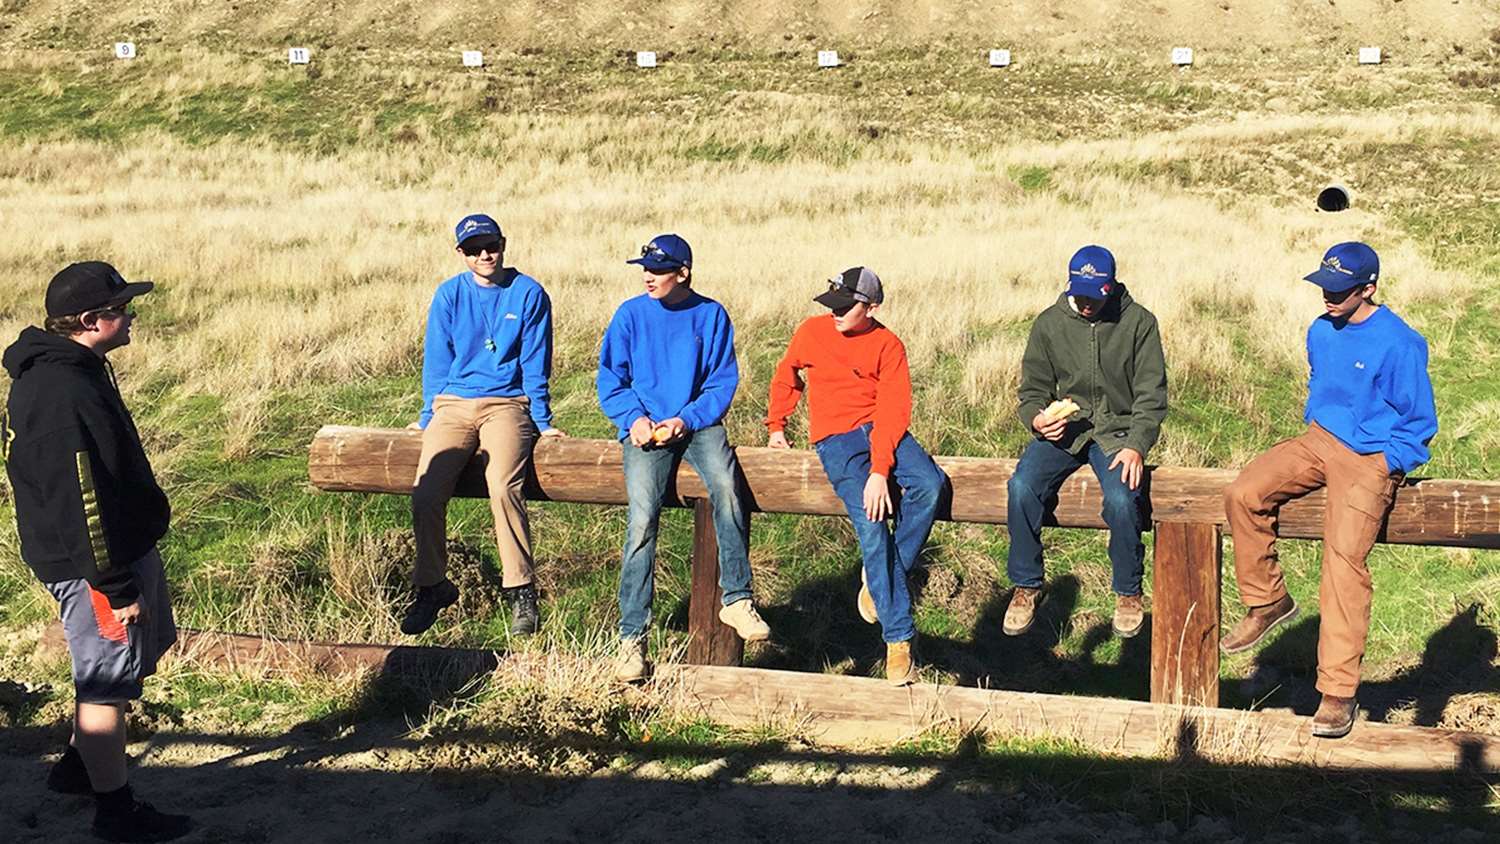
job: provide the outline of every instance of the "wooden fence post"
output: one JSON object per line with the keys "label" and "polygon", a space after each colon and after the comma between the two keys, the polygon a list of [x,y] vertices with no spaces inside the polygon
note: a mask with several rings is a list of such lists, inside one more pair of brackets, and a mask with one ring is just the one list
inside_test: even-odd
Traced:
{"label": "wooden fence post", "polygon": [[1220,633],[1221,531],[1217,524],[1194,522],[1158,522],[1155,526],[1153,575],[1154,579],[1151,657],[1151,702],[1216,707],[1219,701]]}
{"label": "wooden fence post", "polygon": [[690,594],[688,612],[690,637],[686,660],[690,664],[738,666],[742,663],[744,643],[733,629],[719,620],[718,613],[722,603],[722,591],[719,586],[718,548],[711,503],[706,497],[693,499],[694,520]]}

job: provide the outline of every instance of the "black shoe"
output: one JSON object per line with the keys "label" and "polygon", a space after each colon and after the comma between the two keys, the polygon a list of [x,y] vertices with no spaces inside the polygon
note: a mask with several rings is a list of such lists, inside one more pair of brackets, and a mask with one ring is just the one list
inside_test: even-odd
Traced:
{"label": "black shoe", "polygon": [[535,635],[539,628],[539,617],[538,598],[534,583],[508,589],[512,606],[512,621],[509,629],[510,635],[523,636]]}
{"label": "black shoe", "polygon": [[161,813],[148,803],[137,801],[130,797],[119,807],[107,807],[105,802],[101,800],[94,819],[92,830],[96,837],[113,842],[162,842],[177,839],[192,830],[193,824],[190,816]]}
{"label": "black shoe", "polygon": [[416,594],[401,623],[401,631],[407,635],[418,635],[426,631],[433,625],[439,612],[457,601],[459,594],[457,587],[449,581],[445,579],[432,586],[417,588]]}
{"label": "black shoe", "polygon": [[81,756],[73,745],[69,745],[61,759],[52,766],[47,777],[46,784],[47,788],[56,793],[72,795],[87,795],[92,793],[92,786]]}

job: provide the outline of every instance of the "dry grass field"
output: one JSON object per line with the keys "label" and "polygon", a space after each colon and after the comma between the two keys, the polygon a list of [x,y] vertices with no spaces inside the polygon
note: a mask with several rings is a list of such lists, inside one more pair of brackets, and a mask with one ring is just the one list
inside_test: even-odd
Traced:
{"label": "dry grass field", "polygon": [[[694,244],[697,286],[734,316],[743,381],[728,423],[735,442],[760,444],[769,371],[826,278],[855,263],[876,268],[889,287],[882,318],[907,341],[916,380],[915,434],[936,453],[1014,456],[1024,440],[1012,402],[1028,320],[1058,295],[1070,253],[1088,242],[1110,247],[1134,296],[1162,319],[1174,405],[1153,463],[1231,467],[1298,428],[1305,376],[1301,338],[1320,300],[1301,278],[1334,241],[1365,239],[1383,256],[1382,298],[1428,336],[1442,425],[1426,475],[1500,479],[1500,308],[1484,283],[1500,265],[1500,9],[1467,0],[1340,0],[1336,3],[626,2],[508,3],[489,10],[457,3],[152,2],[92,9],[48,0],[2,0],[0,17],[0,338],[38,321],[45,280],[67,261],[101,256],[160,287],[141,304],[133,345],[111,356],[175,508],[166,548],[182,622],[217,630],[392,642],[410,544],[404,499],[316,494],[305,485],[305,445],[321,423],[402,425],[416,415],[423,320],[434,286],[461,267],[450,247],[451,223],[473,209],[494,213],[510,237],[509,261],[542,281],[553,298],[558,346],[553,396],[561,425],[575,436],[608,436],[591,387],[599,338],[612,310],[640,285],[626,259],[656,232],[677,231]],[[1280,817],[1314,818],[1329,835],[1444,835],[1493,820],[1494,794],[1253,776],[1273,805],[1246,800],[1233,772],[1106,766],[1074,749],[934,733],[884,758],[818,756],[786,725],[745,737],[681,716],[665,698],[612,698],[587,677],[497,677],[430,695],[314,676],[221,676],[178,662],[154,689],[140,718],[153,778],[251,753],[246,782],[304,774],[348,799],[361,788],[382,796],[354,806],[388,828],[411,771],[441,772],[415,813],[436,816],[477,792],[457,782],[467,773],[583,819],[536,835],[614,837],[589,825],[589,796],[628,801],[630,782],[679,806],[687,838],[711,826],[714,783],[840,788],[936,794],[976,832],[1043,834],[1068,812],[989,814],[971,794],[1076,802],[1079,841],[1102,829],[1187,841],[1199,812],[1274,841]],[[932,679],[1036,690],[1145,697],[1144,655],[1109,638],[1103,538],[1088,531],[1047,533],[1059,615],[1035,642],[1002,643],[1004,530],[940,526],[917,613]],[[1500,731],[1500,553],[1384,546],[1372,558],[1377,594],[1367,673],[1367,718]],[[419,642],[594,655],[608,649],[620,513],[545,504],[533,513],[544,589],[544,641],[509,642],[495,592],[488,509],[462,502],[449,519],[465,603]],[[841,520],[756,517],[752,553],[759,601],[786,638],[749,656],[758,665],[861,674],[877,670],[876,642],[852,614],[853,539]],[[52,603],[19,561],[7,493],[0,492],[0,710],[24,754],[42,753],[69,705],[65,666],[32,656]],[[1225,660],[1223,693],[1231,705],[1304,708],[1311,690],[1315,614],[1257,655]],[[688,524],[669,513],[662,540],[654,640],[665,652],[682,646]],[[1290,542],[1285,555],[1294,592],[1314,603],[1319,546]],[[1322,214],[1311,201],[1330,182],[1353,189],[1352,210]],[[261,801],[218,828],[219,840],[253,839]],[[866,824],[857,804],[832,799],[806,808]],[[1336,828],[1337,808],[1351,800],[1370,806],[1351,833]],[[184,731],[220,737],[203,752],[165,749]],[[1198,47],[1191,70],[1167,66],[1167,47]],[[1384,45],[1386,65],[1357,67],[1353,49]],[[988,70],[982,50],[1011,47],[1016,65]],[[818,72],[818,48],[839,48],[847,66]],[[735,797],[733,818],[764,812],[763,797]],[[459,68],[457,49],[485,49],[486,68]],[[635,70],[634,49],[661,50],[661,68]],[[116,62],[108,45],[130,38],[141,57]],[[315,50],[309,67],[286,66],[292,44]],[[21,781],[35,765],[10,755],[4,777]],[[719,781],[699,767],[725,757],[735,773]],[[431,823],[421,833],[464,840],[453,824]],[[272,751],[257,743],[302,725]],[[258,841],[296,833],[272,824]]]}

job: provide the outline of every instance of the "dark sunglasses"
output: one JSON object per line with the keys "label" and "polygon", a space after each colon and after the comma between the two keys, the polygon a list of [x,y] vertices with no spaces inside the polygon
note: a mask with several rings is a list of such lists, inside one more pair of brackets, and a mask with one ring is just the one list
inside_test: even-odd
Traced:
{"label": "dark sunglasses", "polygon": [[504,244],[504,240],[487,240],[482,242],[472,243],[466,242],[460,245],[460,249],[466,256],[473,257],[477,257],[486,252],[497,255],[501,254]]}
{"label": "dark sunglasses", "polygon": [[124,304],[102,308],[95,309],[86,313],[93,313],[97,318],[102,317],[114,318],[125,317],[132,317],[136,316],[136,312],[133,306],[129,302]]}
{"label": "dark sunglasses", "polygon": [[853,309],[859,303],[855,302],[838,308],[831,309],[833,314],[838,317],[843,317]]}
{"label": "dark sunglasses", "polygon": [[1324,290],[1323,295],[1325,302],[1332,304],[1341,304],[1365,287],[1366,283],[1362,283],[1341,291],[1334,291]]}

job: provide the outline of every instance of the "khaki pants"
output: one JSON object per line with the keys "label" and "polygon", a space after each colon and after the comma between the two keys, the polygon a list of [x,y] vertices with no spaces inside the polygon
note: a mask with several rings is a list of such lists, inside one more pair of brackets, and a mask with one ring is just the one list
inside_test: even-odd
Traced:
{"label": "khaki pants", "polygon": [[1278,602],[1287,592],[1275,549],[1276,510],[1282,502],[1322,486],[1327,488],[1321,575],[1317,689],[1324,694],[1351,698],[1357,690],[1369,624],[1373,589],[1366,558],[1375,542],[1403,476],[1389,472],[1383,453],[1359,455],[1314,423],[1306,433],[1278,444],[1252,461],[1225,490],[1225,507],[1234,542],[1235,570],[1242,598],[1249,608]]}
{"label": "khaki pants", "polygon": [[493,515],[504,588],[532,583],[533,565],[528,516],[522,491],[527,466],[538,432],[529,414],[529,400],[524,397],[467,399],[439,394],[433,401],[433,414],[423,434],[423,444],[412,501],[416,554],[413,582],[418,588],[442,582],[447,570],[446,532],[446,509],[459,477],[476,450],[481,457]]}

